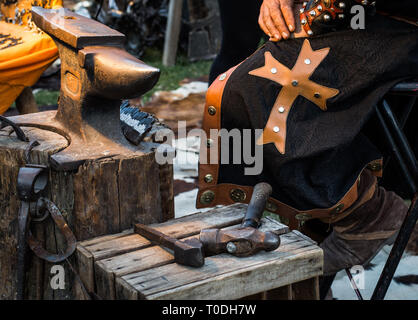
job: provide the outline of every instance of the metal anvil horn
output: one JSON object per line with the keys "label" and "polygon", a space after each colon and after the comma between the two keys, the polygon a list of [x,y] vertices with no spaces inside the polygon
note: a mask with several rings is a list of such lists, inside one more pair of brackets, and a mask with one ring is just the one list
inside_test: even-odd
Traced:
{"label": "metal anvil horn", "polygon": [[[23,126],[31,126],[53,131],[66,137],[69,143],[67,148],[51,156],[51,165],[57,170],[71,170],[75,169],[86,160],[136,152],[141,153],[136,146],[131,145],[122,134],[120,127],[120,108],[121,100],[140,96],[151,89],[159,79],[159,70],[145,64],[125,51],[122,46],[125,39],[124,35],[98,22],[74,13],[67,9],[44,9],[40,7],[32,7],[32,18],[37,26],[52,37],[58,48],[61,61],[61,87],[57,111],[50,111],[14,117],[10,119]],[[145,143],[141,152],[147,152],[148,147]]]}

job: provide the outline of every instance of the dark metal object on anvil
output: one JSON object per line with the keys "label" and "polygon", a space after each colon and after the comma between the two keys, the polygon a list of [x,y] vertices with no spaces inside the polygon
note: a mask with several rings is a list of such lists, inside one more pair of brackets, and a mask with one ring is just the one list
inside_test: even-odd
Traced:
{"label": "dark metal object on anvil", "polygon": [[86,160],[113,156],[118,155],[148,152],[152,149],[152,144],[144,144],[139,148],[129,143],[124,137],[120,127],[120,108],[121,100],[140,96],[151,89],[159,79],[159,70],[149,66],[126,52],[122,47],[125,37],[124,35],[98,22],[74,13],[67,9],[44,9],[40,7],[32,7],[32,18],[38,27],[50,35],[57,45],[61,61],[61,86],[58,107],[58,111],[49,111],[13,117],[9,118],[21,126],[30,126],[53,131],[65,137],[68,141],[68,147],[50,157],[51,166],[57,170],[74,170]]}
{"label": "dark metal object on anvil", "polygon": [[165,247],[174,251],[174,258],[175,262],[184,265],[195,267],[200,267],[204,265],[204,255],[202,245],[198,239],[194,238],[183,240],[179,240],[166,235],[146,225],[140,224],[135,224],[134,231],[147,239]]}
{"label": "dark metal object on anvil", "polygon": [[250,202],[248,206],[246,214],[240,227],[233,229],[205,229],[200,232],[200,237],[204,250],[206,256],[210,255],[214,255],[227,252],[233,255],[242,257],[252,255],[262,250],[269,251],[277,249],[280,244],[280,237],[276,234],[272,232],[263,232],[257,229],[260,224],[260,220],[264,211],[267,202],[272,192],[271,186],[266,183],[258,183],[254,188],[253,194]]}

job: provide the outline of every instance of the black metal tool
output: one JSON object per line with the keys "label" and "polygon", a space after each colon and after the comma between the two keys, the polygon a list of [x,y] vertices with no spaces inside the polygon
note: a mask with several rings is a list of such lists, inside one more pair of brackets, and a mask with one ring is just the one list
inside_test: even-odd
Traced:
{"label": "black metal tool", "polygon": [[201,243],[198,239],[194,238],[183,240],[179,240],[166,235],[162,233],[157,230],[146,225],[140,224],[135,224],[134,229],[135,233],[137,233],[146,238],[174,251],[174,256],[175,262],[184,265],[195,267],[200,267],[204,265],[204,255],[203,248]]}

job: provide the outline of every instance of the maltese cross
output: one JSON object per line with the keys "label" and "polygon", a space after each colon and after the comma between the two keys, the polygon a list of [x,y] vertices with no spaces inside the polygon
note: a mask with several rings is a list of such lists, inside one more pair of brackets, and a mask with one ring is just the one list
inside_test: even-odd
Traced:
{"label": "maltese cross", "polygon": [[326,103],[328,99],[337,95],[339,90],[323,86],[310,80],[310,77],[329,52],[330,48],[325,48],[313,51],[307,38],[304,42],[294,67],[290,69],[285,66],[275,59],[270,52],[265,51],[265,66],[252,70],[248,74],[268,79],[280,84],[282,87],[277,97],[270,114],[269,118],[261,136],[257,139],[257,144],[260,145],[273,142],[280,153],[285,154],[286,130],[286,124],[289,113],[296,98],[300,95],[317,105],[321,110],[326,111],[327,109]]}

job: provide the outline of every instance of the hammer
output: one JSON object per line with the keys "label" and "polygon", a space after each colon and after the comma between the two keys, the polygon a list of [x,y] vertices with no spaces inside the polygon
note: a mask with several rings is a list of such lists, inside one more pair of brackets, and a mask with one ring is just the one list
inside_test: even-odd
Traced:
{"label": "hammer", "polygon": [[257,229],[260,225],[260,221],[267,202],[272,192],[272,187],[267,183],[258,183],[254,188],[252,197],[248,206],[246,214],[239,228],[226,230],[214,229],[207,229],[201,230],[200,239],[206,256],[227,252],[233,255],[241,257],[253,255],[261,250],[270,251],[274,250],[280,246],[280,237],[271,231],[263,232]]}
{"label": "hammer", "polygon": [[157,230],[146,225],[140,224],[135,224],[134,229],[135,233],[137,233],[146,238],[174,251],[174,258],[175,262],[184,265],[195,267],[199,267],[203,266],[204,262],[204,255],[202,245],[198,239],[194,238],[183,240],[179,240],[166,235],[162,233]]}

